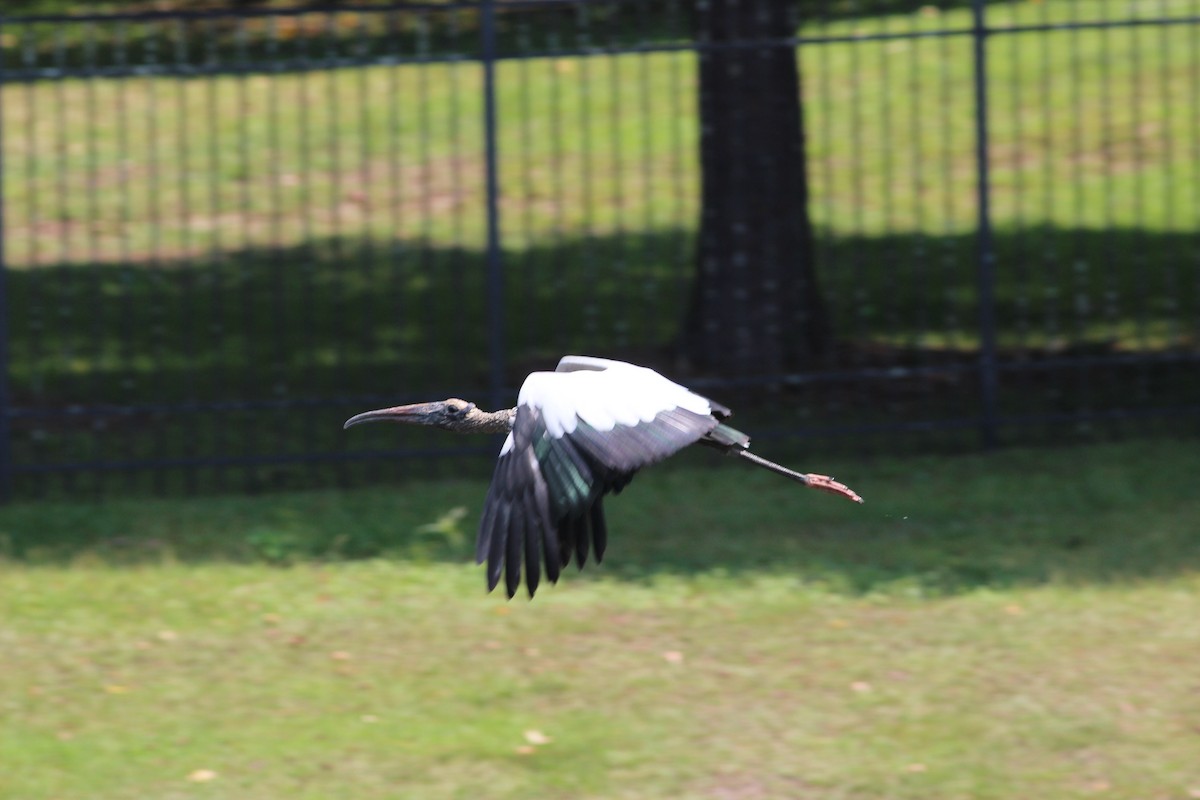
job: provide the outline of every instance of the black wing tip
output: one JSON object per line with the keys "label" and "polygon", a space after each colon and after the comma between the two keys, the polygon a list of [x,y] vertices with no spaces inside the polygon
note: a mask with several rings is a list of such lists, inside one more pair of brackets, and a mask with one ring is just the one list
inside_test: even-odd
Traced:
{"label": "black wing tip", "polygon": [[720,419],[727,419],[733,416],[733,413],[731,409],[709,398],[705,398],[709,403],[712,415]]}
{"label": "black wing tip", "polygon": [[[540,585],[538,581],[529,582],[527,580],[524,585],[527,592],[527,600],[533,600]],[[507,600],[513,600],[519,592],[521,584],[511,586],[506,583],[504,590]],[[487,584],[487,593],[490,594],[499,586],[499,580],[493,580],[489,577]],[[553,579],[550,583],[557,583]]]}

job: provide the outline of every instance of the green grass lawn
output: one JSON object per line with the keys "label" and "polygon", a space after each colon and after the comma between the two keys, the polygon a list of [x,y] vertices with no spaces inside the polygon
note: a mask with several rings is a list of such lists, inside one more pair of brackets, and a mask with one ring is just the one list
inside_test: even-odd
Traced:
{"label": "green grass lawn", "polygon": [[[12,422],[13,456],[21,465],[317,454],[336,457],[348,447],[338,423],[359,408],[325,406],[190,414],[168,409],[195,404],[364,395],[419,398],[473,393],[490,384],[481,68],[471,60],[324,71],[5,83],[0,95],[12,404],[36,412]],[[1043,357],[1191,356],[1200,340],[1195,221],[1199,175],[1196,25],[992,35],[988,49],[999,362],[1027,365]],[[805,371],[880,370],[871,384],[820,383],[788,395],[787,420],[763,410],[777,430],[970,418],[980,406],[972,373],[908,380],[888,369],[972,364],[980,343],[976,244],[974,99],[969,36],[804,44],[799,49],[820,282],[838,340],[829,358]],[[597,352],[670,368],[692,285],[699,199],[696,56],[686,52],[504,60],[497,65],[506,381],[510,389],[566,352]],[[1184,364],[1002,374],[998,408],[1008,416],[1195,406],[1196,370]],[[277,42],[277,57],[319,59],[327,52],[353,53],[367,15],[311,13],[276,26],[257,18],[245,23],[248,39]],[[832,19],[802,19],[803,37],[966,30],[972,22],[966,6],[867,16],[838,2]],[[1105,1],[989,3],[989,24],[999,26],[1189,14],[1190,5],[1176,0],[1126,7]],[[437,13],[398,37],[368,40],[377,55],[442,55],[453,22]],[[0,42],[7,66],[54,66],[55,27],[11,25]],[[522,31],[519,17],[502,16],[504,50],[581,46],[579,18]],[[129,61],[173,62],[177,28],[128,25]],[[311,484],[313,471],[246,465],[229,484],[253,489]],[[88,35],[108,61],[119,25],[62,27],[69,59],[86,59]],[[168,411],[96,417],[63,412],[84,406],[143,404]],[[154,474],[158,489],[197,484],[191,467]],[[17,494],[77,485],[23,474]],[[597,48],[616,35],[597,17],[586,30]],[[146,487],[139,476],[94,480],[96,487]],[[184,39],[186,60],[205,61],[201,39]],[[628,27],[624,41],[679,38]],[[475,46],[469,19],[457,32],[464,51]]]}
{"label": "green grass lawn", "polygon": [[[476,63],[464,62],[211,79],[139,78],[9,85],[3,93],[7,260],[14,267],[78,264],[160,265],[343,238],[350,253],[399,257],[412,281],[438,281],[421,250],[478,252],[485,242],[482,72]],[[1142,231],[1146,236],[1190,230],[1200,160],[1191,142],[1196,124],[1194,25],[995,36],[989,47],[994,220],[1001,230],[1025,231],[1024,248],[1001,259],[1002,282],[1036,304],[1072,289],[1102,292],[1109,253],[1101,242],[1080,250],[1038,231]],[[688,52],[504,61],[496,70],[504,239],[515,269],[553,270],[522,255],[565,240],[628,238],[627,252],[593,254],[619,273],[622,265],[653,272],[664,296],[691,272],[686,258],[698,215],[696,57]],[[969,37],[805,45],[799,51],[806,107],[814,221],[831,241],[902,235],[924,237],[885,263],[847,265],[845,256],[823,265],[831,291],[864,292],[883,303],[896,282],[887,273],[922,262],[929,303],[959,307],[956,285],[971,286],[971,248],[937,243],[974,230],[974,104]],[[956,9],[824,22],[806,18],[801,36],[828,36],[969,28],[969,11]],[[1000,27],[1121,16],[1105,2],[996,4],[988,13]],[[1121,288],[1151,267],[1150,283],[1169,280],[1170,265],[1195,254],[1186,242],[1130,251],[1134,261],[1106,278]],[[320,43],[301,46],[283,38],[278,56],[320,59]],[[686,230],[683,242],[646,250],[640,237]],[[150,29],[162,39],[156,61],[174,59],[172,31]],[[913,327],[912,297],[897,303],[900,331]],[[272,35],[266,20],[250,20],[249,37]],[[346,15],[345,48],[354,41],[356,17]],[[1185,4],[1163,3],[1154,11],[1183,15]],[[394,55],[412,57],[419,45],[406,42]],[[553,45],[544,31],[524,47]],[[91,34],[105,41],[115,34],[104,27]],[[579,44],[564,32],[558,46]],[[1182,279],[1176,293],[1195,288]]]}
{"label": "green grass lawn", "polygon": [[[149,262],[340,236],[479,249],[485,241],[482,71],[476,62],[397,65],[325,72],[184,79],[67,80],[7,86],[4,95],[8,262],[14,266],[112,260]],[[1154,232],[1187,230],[1198,159],[1190,143],[1196,123],[1194,26],[1178,25],[995,36],[988,48],[995,218],[999,226],[1134,227]],[[651,53],[502,61],[496,72],[506,244],[517,251],[560,237],[653,231],[697,224],[697,61],[693,53]],[[808,45],[798,50],[806,104],[814,221],[834,235],[951,234],[974,230],[974,100],[970,36]],[[965,8],[833,21],[807,18],[798,33],[810,37],[969,29],[970,12]],[[996,26],[1123,18],[1108,2],[996,4],[989,13]],[[278,57],[321,62],[324,39],[301,46],[279,33]],[[581,44],[569,31],[529,33],[523,52]],[[139,31],[160,37],[158,63],[175,59],[171,29]],[[346,14],[335,47],[352,48],[358,18]],[[247,22],[253,40],[273,35],[267,20]],[[1163,15],[1187,15],[1185,2],[1155,5]],[[414,58],[420,45],[406,41],[391,55]],[[107,43],[116,33],[103,27],[90,35]],[[605,47],[610,40],[593,32],[593,44]]]}
{"label": "green grass lawn", "polygon": [[530,602],[484,595],[480,570],[465,561],[484,485],[479,481],[413,482],[388,490],[220,498],[14,505],[0,510],[0,636],[5,660],[0,675],[0,793],[11,798],[730,798],[1188,798],[1200,794],[1196,749],[1200,694],[1194,667],[1200,648],[1200,505],[1192,486],[1200,460],[1190,443],[1135,443],[1068,450],[1014,450],[987,457],[886,459],[801,466],[833,471],[867,497],[862,508],[802,490],[734,463],[694,461],[650,471],[610,504],[611,548],[606,565],[571,574]]}

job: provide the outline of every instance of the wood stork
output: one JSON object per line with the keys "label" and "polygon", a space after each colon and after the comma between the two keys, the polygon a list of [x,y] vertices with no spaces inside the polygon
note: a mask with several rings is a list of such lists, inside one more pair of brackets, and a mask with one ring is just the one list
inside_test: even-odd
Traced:
{"label": "wood stork", "polygon": [[601,562],[608,538],[601,502],[604,494],[620,492],[640,469],[697,442],[735,455],[807,486],[862,503],[855,491],[825,475],[798,473],[750,453],[748,436],[724,424],[730,410],[673,382],[650,369],[618,361],[584,356],[565,356],[553,372],[534,372],[524,380],[516,407],[487,413],[461,398],[386,408],[361,413],[345,421],[344,429],[364,422],[386,421],[433,426],[456,432],[507,433],[484,505],[476,546],[476,563],[487,562],[487,590],[494,590],[503,574],[510,599],[520,586],[522,569],[530,598],[537,592],[543,562],[547,579],[555,583],[573,554],[581,570],[591,550]]}

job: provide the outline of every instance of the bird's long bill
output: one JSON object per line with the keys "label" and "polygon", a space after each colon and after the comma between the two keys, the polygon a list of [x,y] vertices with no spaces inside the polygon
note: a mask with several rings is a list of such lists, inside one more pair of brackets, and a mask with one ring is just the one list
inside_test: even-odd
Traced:
{"label": "bird's long bill", "polygon": [[423,420],[440,409],[441,403],[419,403],[379,409],[363,412],[348,419],[344,424],[344,429],[363,423],[379,421],[385,421],[415,424],[422,424]]}

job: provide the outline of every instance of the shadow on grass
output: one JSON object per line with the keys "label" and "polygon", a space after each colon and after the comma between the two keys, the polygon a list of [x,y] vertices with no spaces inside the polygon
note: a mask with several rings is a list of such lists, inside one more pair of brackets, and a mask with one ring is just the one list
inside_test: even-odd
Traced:
{"label": "shadow on grass", "polygon": [[1141,441],[1051,449],[1016,449],[985,455],[882,458],[830,463],[812,454],[798,464],[804,469],[830,469],[865,495],[866,505],[855,508],[782,485],[769,475],[739,474],[736,468],[670,474],[647,490],[646,506],[620,511],[620,525],[634,531],[626,554],[610,568],[625,578],[654,581],[662,573],[786,574],[855,595],[877,591],[928,594],[1053,583],[1105,583],[1166,578],[1200,572],[1200,538],[1192,521],[1200,517],[1200,501],[1188,487],[1188,476],[1200,467],[1200,452],[1192,442]]}
{"label": "shadow on grass", "polygon": [[[284,393],[380,393],[379,369],[410,377],[413,389],[485,382],[488,371],[488,284],[485,252],[407,242],[361,242],[343,239],[284,249],[231,252],[210,258],[150,263],[74,264],[9,271],[12,388],[18,405],[270,398]],[[1095,231],[1039,228],[998,233],[995,307],[1002,354],[1015,358],[1074,349],[1169,350],[1199,346],[1200,287],[1188,266],[1198,253],[1194,235],[1125,230]],[[518,382],[526,364],[556,358],[564,346],[611,349],[663,348],[677,335],[692,277],[693,230],[679,229],[645,234],[565,239],[506,254],[503,302],[510,382]],[[903,367],[944,352],[970,359],[979,344],[975,236],[896,235],[873,237],[822,236],[819,271],[840,339],[853,343],[888,342],[898,346],[884,355]],[[836,354],[818,368],[845,369],[838,357],[870,358],[867,347]]]}
{"label": "shadow on grass", "polygon": [[[801,585],[854,595],[881,593],[942,594],[1001,587],[1148,580],[1191,574],[1200,570],[1200,500],[1192,485],[1200,466],[1200,454],[1193,442],[1139,441],[1079,448],[1009,450],[989,455],[894,457],[839,462],[811,456],[795,466],[832,471],[861,491],[868,501],[861,507],[803,490],[760,471],[704,453],[688,453],[666,466],[644,471],[623,495],[607,500],[611,544],[604,564],[565,572],[566,584],[600,579],[647,584],[683,578],[702,592],[707,581],[751,581],[760,575],[791,576]],[[14,505],[0,510],[0,540],[5,558],[17,563],[153,564],[161,561],[267,563],[281,566],[372,558],[468,565],[486,480],[405,481],[392,488],[215,498]]]}
{"label": "shadow on grass", "polygon": [[[434,454],[450,445],[440,432],[410,431],[401,439],[347,439],[339,424],[365,402],[466,396],[486,402],[492,352],[486,257],[476,250],[435,248],[419,242],[371,243],[334,239],[295,249],[235,252],[203,260],[142,264],[63,265],[9,272],[10,384],[14,407],[13,452],[18,466],[119,463],[118,478],[91,481],[122,490],[286,489],[368,482],[397,471],[376,461],[351,468],[342,463],[347,451],[373,440]],[[1077,411],[1146,413],[1200,403],[1197,369],[1200,287],[1186,265],[1195,257],[1195,236],[1131,230],[1094,231],[1041,228],[997,233],[996,316],[1002,366],[999,395],[1002,415],[1070,415]],[[978,412],[978,301],[973,236],[896,235],[875,237],[821,237],[819,268],[839,340],[829,356],[806,374],[813,382],[778,395],[720,381],[741,376],[709,376],[706,390],[735,407],[760,435],[819,435],[826,430],[952,421],[973,446]],[[505,382],[512,391],[530,370],[551,367],[563,352],[601,353],[647,363],[685,381],[705,377],[689,374],[671,355],[690,286],[693,231],[678,228],[649,234],[566,239],[504,254]],[[28,474],[19,480],[18,493],[40,493],[57,481]],[[96,416],[77,409],[108,405],[111,412]],[[266,464],[274,455],[296,459],[292,465]],[[905,373],[913,367],[947,369],[924,375]],[[139,462],[148,479],[130,477]]]}

